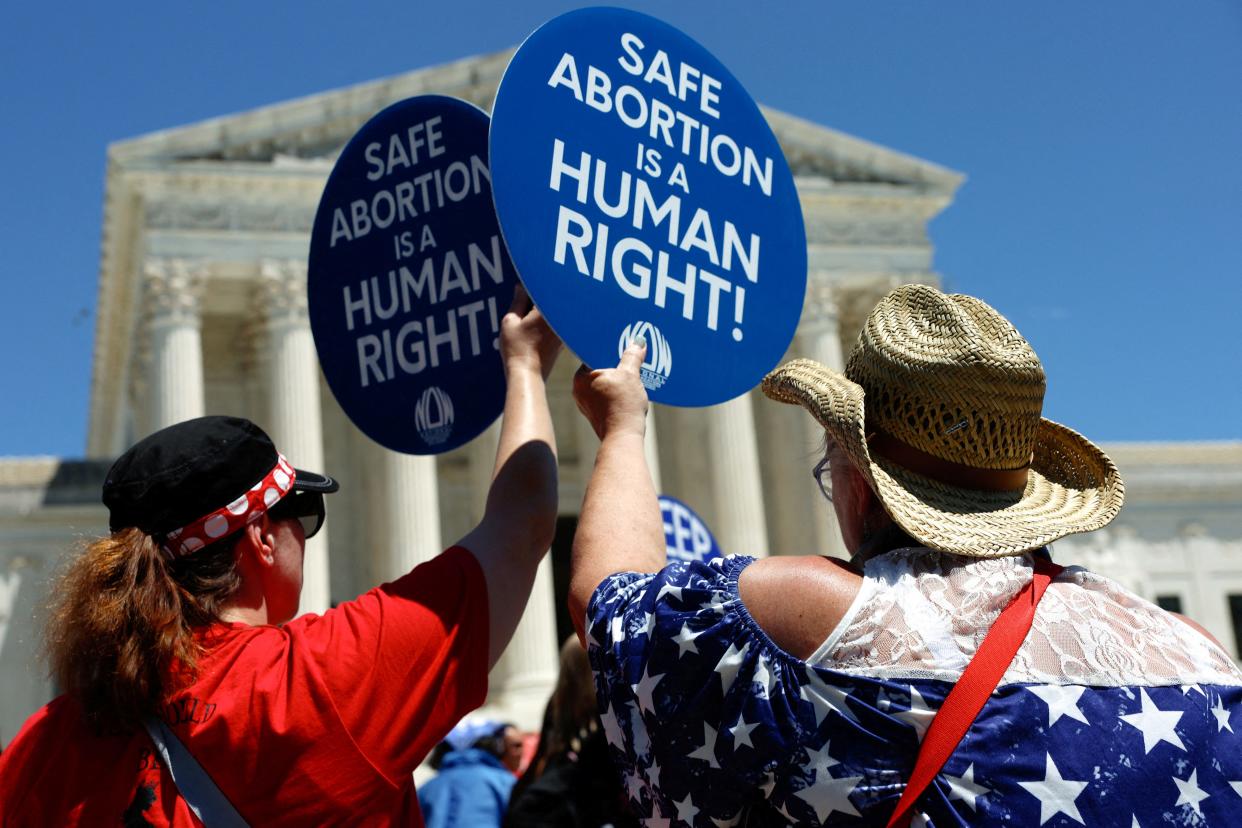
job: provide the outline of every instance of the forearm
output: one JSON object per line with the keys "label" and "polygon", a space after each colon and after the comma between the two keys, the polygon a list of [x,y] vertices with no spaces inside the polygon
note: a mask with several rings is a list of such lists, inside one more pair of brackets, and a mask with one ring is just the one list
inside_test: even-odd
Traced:
{"label": "forearm", "polygon": [[646,460],[642,432],[628,431],[606,435],[600,446],[592,475],[588,485],[574,542],[571,569],[570,600],[575,625],[581,624],[592,593],[607,576],[620,571],[656,572],[665,564],[665,543],[658,501]]}
{"label": "forearm", "polygon": [[512,520],[527,519],[532,525],[527,527],[537,535],[546,534],[549,544],[554,529],[557,506],[557,461],[555,437],[546,395],[545,382],[539,370],[521,365],[510,365],[506,369],[507,392],[496,457],[486,506],[489,516],[508,516]]}

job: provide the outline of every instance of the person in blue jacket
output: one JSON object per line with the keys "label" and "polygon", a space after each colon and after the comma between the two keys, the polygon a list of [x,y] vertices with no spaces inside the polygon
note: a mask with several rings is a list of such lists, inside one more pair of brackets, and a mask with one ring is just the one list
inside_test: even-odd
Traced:
{"label": "person in blue jacket", "polygon": [[516,730],[511,724],[489,719],[466,719],[459,723],[450,733],[433,756],[432,762],[438,769],[438,775],[418,789],[418,797],[426,828],[486,828],[500,825],[508,804],[511,791],[517,779],[511,767],[504,761],[510,751],[509,743]]}

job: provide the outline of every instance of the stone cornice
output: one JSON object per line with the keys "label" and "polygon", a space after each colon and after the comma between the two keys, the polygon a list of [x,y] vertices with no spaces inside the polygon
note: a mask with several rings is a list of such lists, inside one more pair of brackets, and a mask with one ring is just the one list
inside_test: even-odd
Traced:
{"label": "stone cornice", "polygon": [[881,182],[899,184],[952,196],[965,178],[962,174],[913,156],[896,151],[771,108],[761,106],[762,111],[776,135],[792,169],[802,176],[816,174],[837,182]]}
{"label": "stone cornice", "polygon": [[231,199],[227,197],[191,199],[168,197],[147,202],[145,213],[145,226],[152,230],[204,230],[255,233],[309,233],[313,224],[316,208],[316,204],[284,201],[251,201]]}
{"label": "stone cornice", "polygon": [[364,122],[390,103],[420,94],[433,92],[458,96],[487,107],[514,48],[487,55],[476,56],[383,79],[376,80],[147,135],[113,144],[109,149],[109,160],[122,164],[158,158],[250,159],[271,158],[278,154],[306,157],[308,148],[312,157],[323,155],[344,144]]}

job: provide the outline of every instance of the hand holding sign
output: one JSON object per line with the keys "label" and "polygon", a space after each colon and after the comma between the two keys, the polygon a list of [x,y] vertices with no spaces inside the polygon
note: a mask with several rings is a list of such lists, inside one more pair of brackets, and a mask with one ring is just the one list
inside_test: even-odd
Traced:
{"label": "hand holding sign", "polygon": [[516,281],[494,213],[487,153],[488,116],[470,103],[442,96],[423,96],[393,104],[366,123],[342,151],[326,185],[313,226],[308,276],[310,322],[323,372],[342,409],[365,434],[390,449],[415,454],[435,454],[455,448],[476,437],[502,412],[505,390],[499,338],[501,318]]}
{"label": "hand holding sign", "polygon": [[783,356],[797,326],[805,291],[806,252],[800,205],[791,175],[775,138],[754,103],[725,67],[693,40],[654,18],[619,8],[577,10],[552,20],[531,35],[515,55],[498,89],[490,138],[496,208],[506,241],[529,291],[570,347],[590,365],[611,365],[629,341],[642,335],[650,344],[639,374],[653,400],[678,405],[706,405],[726,401],[748,390]]}
{"label": "hand holding sign", "polygon": [[648,347],[644,341],[636,340],[625,349],[616,368],[592,370],[584,364],[576,372],[573,383],[573,395],[578,408],[592,426],[596,434],[602,440],[608,434],[629,431],[643,437],[646,427],[647,395],[640,378],[640,372]]}
{"label": "hand holding sign", "polygon": [[563,346],[562,342],[551,329],[541,312],[534,306],[520,282],[515,288],[513,302],[501,322],[501,348],[506,369],[524,366],[539,373],[543,379],[547,379]]}

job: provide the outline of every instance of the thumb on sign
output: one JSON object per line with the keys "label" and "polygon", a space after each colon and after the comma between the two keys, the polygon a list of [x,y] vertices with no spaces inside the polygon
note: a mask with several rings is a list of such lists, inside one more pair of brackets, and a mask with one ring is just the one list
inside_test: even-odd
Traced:
{"label": "thumb on sign", "polygon": [[616,368],[591,370],[584,363],[576,372],[573,384],[574,399],[579,409],[591,424],[598,437],[602,440],[608,435],[628,431],[641,436],[645,434],[647,404],[647,393],[640,379],[640,369],[646,356],[647,348],[645,340],[639,337],[626,348]]}

